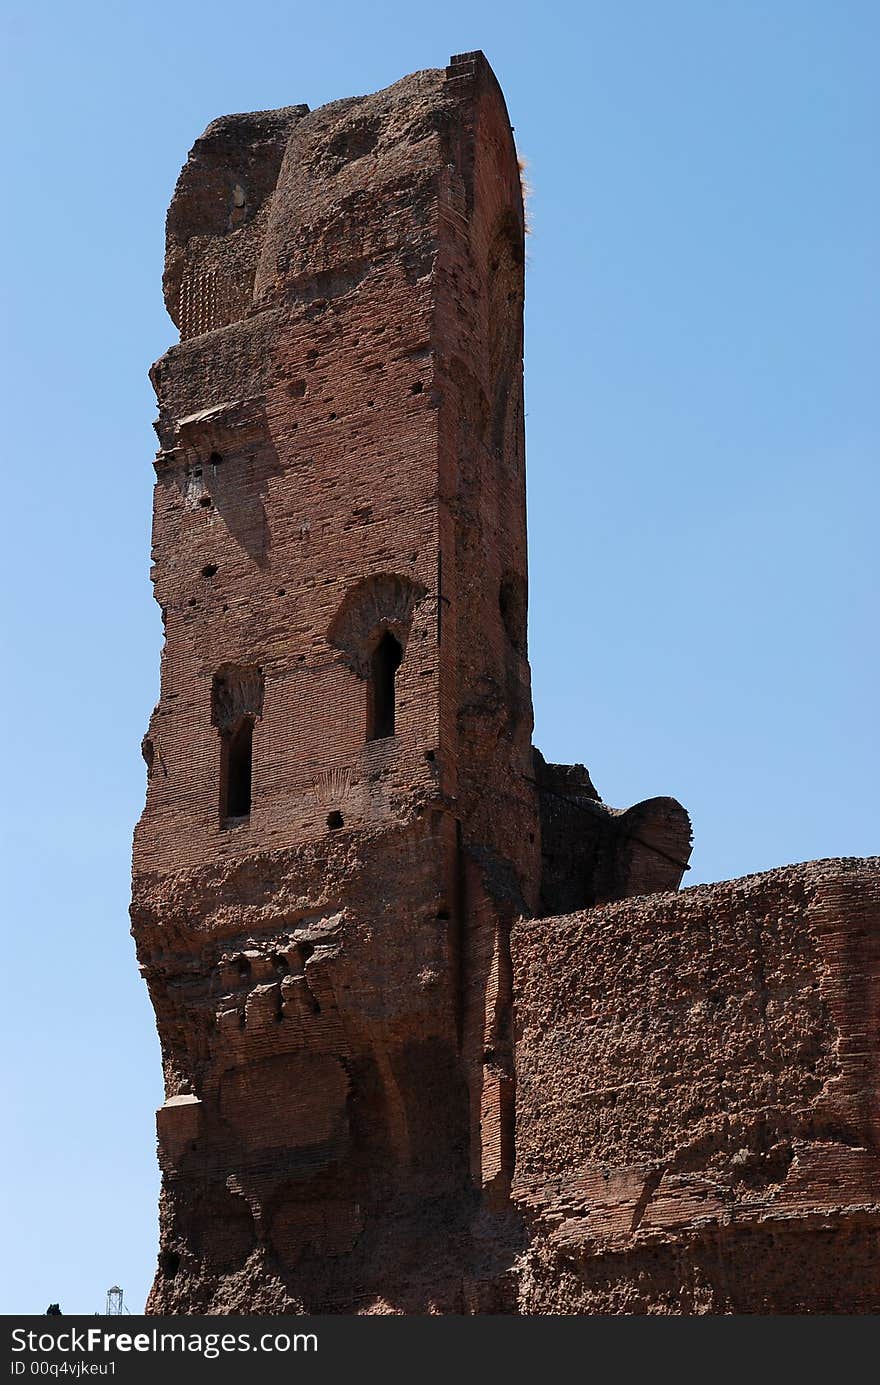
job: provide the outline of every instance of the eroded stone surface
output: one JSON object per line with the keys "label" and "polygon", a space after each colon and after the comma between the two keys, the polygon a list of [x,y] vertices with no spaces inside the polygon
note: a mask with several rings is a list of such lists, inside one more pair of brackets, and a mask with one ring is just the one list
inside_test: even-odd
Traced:
{"label": "eroded stone surface", "polygon": [[568,917],[521,922],[514,930],[512,947],[516,1004],[517,1160],[513,1196],[529,1223],[531,1244],[523,1266],[521,1305],[527,1312],[875,1312],[880,1298],[880,1178],[877,1019],[880,1014],[880,860],[816,862],[683,892],[628,900]]}

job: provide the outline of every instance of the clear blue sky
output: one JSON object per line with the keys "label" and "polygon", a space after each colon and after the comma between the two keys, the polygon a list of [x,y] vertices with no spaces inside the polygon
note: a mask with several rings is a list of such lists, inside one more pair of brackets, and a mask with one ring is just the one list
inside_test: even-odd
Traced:
{"label": "clear blue sky", "polygon": [[880,8],[873,0],[589,0],[573,3],[319,4],[15,1],[5,6],[5,246],[3,591],[5,631],[3,809],[5,939],[4,1254],[0,1311],[94,1311],[115,1281],[139,1311],[152,1276],[157,1237],[153,1110],[162,1099],[158,1042],[128,931],[130,837],[146,785],[138,746],[157,693],[160,623],[148,581],[154,404],[146,369],[177,338],[161,299],[164,213],[186,151],[208,122],[221,113],[362,94],[481,46],[499,74],[533,185],[527,300],[527,410],[531,560],[530,636],[538,743],[549,759],[585,761],[605,799],[618,806],[658,792],[678,795],[695,819],[694,884],[812,857],[877,851],[878,208],[877,151]]}

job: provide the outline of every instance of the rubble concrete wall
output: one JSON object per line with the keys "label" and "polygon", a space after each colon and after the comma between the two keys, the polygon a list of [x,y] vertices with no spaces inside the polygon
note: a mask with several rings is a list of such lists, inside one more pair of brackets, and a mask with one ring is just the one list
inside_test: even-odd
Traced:
{"label": "rubble concrete wall", "polygon": [[520,1311],[531,1313],[716,1313],[877,1312],[880,1304],[880,861],[847,859],[814,862],[673,894],[636,898],[564,917],[520,922],[512,934],[516,1083],[516,1167],[512,1197],[528,1223],[531,1245],[521,1267]]}

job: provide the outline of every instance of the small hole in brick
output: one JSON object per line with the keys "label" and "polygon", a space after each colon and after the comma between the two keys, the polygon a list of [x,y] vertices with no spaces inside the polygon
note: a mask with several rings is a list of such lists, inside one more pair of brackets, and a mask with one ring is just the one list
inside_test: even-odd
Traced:
{"label": "small hole in brick", "polygon": [[197,603],[195,598],[190,598],[188,602],[188,607],[196,607]]}
{"label": "small hole in brick", "polygon": [[528,838],[530,843],[534,843],[535,837],[533,832],[528,833]]}
{"label": "small hole in brick", "polygon": [[276,589],[276,596],[282,597],[286,595],[286,589],[282,588]]}
{"label": "small hole in brick", "polygon": [[447,908],[443,908],[437,911],[436,917],[438,920],[445,921],[449,921],[451,916],[450,912]]}
{"label": "small hole in brick", "polygon": [[425,752],[425,759],[428,761],[433,763],[435,760],[435,753],[432,749]]}
{"label": "small hole in brick", "polygon": [[305,380],[301,379],[296,379],[290,383],[289,389],[290,395],[296,398],[301,398],[305,395],[307,388]]}
{"label": "small hole in brick", "polygon": [[412,384],[411,389],[411,394],[418,394],[422,392],[424,387],[422,381],[417,381]]}
{"label": "small hole in brick", "polygon": [[202,569],[202,576],[206,578],[211,578],[216,575],[218,568],[216,564],[212,564],[208,563]]}
{"label": "small hole in brick", "polygon": [[223,457],[219,452],[214,451],[210,454],[209,461],[210,465],[215,468],[223,463]]}
{"label": "small hole in brick", "polygon": [[372,399],[367,401],[367,403],[368,407],[373,408],[374,406],[374,402]]}
{"label": "small hole in brick", "polygon": [[335,810],[330,812],[327,818],[327,827],[331,830],[336,830],[343,827],[344,821],[341,812]]}
{"label": "small hole in brick", "polygon": [[331,412],[328,417],[329,421],[333,421],[337,419],[337,412]]}
{"label": "small hole in brick", "polygon": [[202,507],[207,508],[211,507],[213,503],[210,496],[205,495],[200,498],[199,503]]}
{"label": "small hole in brick", "polygon": [[197,467],[193,469],[192,475],[197,479],[201,479],[203,473],[201,467]]}
{"label": "small hole in brick", "polygon": [[166,1249],[160,1251],[158,1259],[160,1273],[166,1278],[174,1278],[179,1270],[180,1264],[180,1255],[171,1250]]}
{"label": "small hole in brick", "polygon": [[228,612],[229,608],[228,604],[224,603],[222,607],[223,613]]}
{"label": "small hole in brick", "polygon": [[298,428],[298,423],[293,421],[290,425],[291,432],[292,431],[296,431]]}

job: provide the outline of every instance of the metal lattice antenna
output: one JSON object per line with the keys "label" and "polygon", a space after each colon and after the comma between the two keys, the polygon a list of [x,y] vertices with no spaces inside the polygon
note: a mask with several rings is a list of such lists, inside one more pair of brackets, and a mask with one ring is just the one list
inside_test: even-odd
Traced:
{"label": "metal lattice antenna", "polygon": [[106,1315],[124,1315],[126,1311],[123,1301],[123,1289],[118,1286],[113,1286],[107,1290],[106,1303]]}

